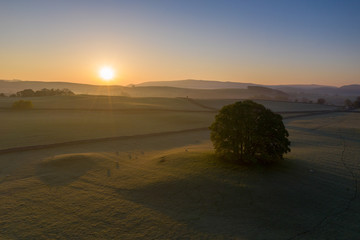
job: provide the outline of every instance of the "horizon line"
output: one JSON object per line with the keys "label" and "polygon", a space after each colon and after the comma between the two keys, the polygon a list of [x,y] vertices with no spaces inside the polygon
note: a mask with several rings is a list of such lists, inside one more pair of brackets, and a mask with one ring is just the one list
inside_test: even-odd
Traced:
{"label": "horizon line", "polygon": [[[129,86],[134,85],[134,86],[146,83],[163,82],[168,82],[189,81],[200,81],[213,82],[224,83],[247,84],[261,86],[311,86],[328,87],[332,87],[339,88],[344,86],[359,85],[360,85],[360,84],[354,83],[335,86],[337,85],[329,85],[314,83],[305,84],[303,83],[299,83],[277,84],[264,84],[249,82],[226,81],[215,80],[195,79],[190,79],[168,80],[162,80],[148,81],[137,83],[129,83],[125,85],[117,84],[111,84],[111,82],[106,84],[102,84],[86,83],[74,81],[70,81],[48,80],[34,80],[12,79],[0,79],[0,81],[15,82],[33,82],[64,83],[79,84],[83,85],[104,86],[120,86],[125,87]],[[115,82],[117,81],[112,81]]]}

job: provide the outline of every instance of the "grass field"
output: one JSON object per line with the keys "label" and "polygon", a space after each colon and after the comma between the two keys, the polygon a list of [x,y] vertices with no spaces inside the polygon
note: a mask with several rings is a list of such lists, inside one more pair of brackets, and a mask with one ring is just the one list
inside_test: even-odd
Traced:
{"label": "grass field", "polygon": [[0,112],[1,121],[0,130],[2,134],[0,142],[0,149],[32,145],[53,143],[93,138],[97,138],[150,133],[166,131],[170,131],[209,126],[213,120],[214,113],[200,112],[161,112],[163,111],[143,112],[139,111],[135,112],[101,111],[86,111],[82,110],[78,111],[68,110],[59,111],[49,110],[40,110],[38,111],[4,111]]}
{"label": "grass field", "polygon": [[[145,110],[152,110],[156,109],[161,110],[180,110],[193,111],[210,110],[207,108],[219,109],[224,106],[236,102],[242,99],[197,99],[194,101],[190,101],[193,99],[181,98],[135,98],[116,96],[102,96],[78,95],[76,96],[64,96],[42,97],[35,97],[23,98],[24,99],[32,101],[35,109],[72,109],[101,110],[132,110],[136,109]],[[284,102],[265,100],[257,100],[255,101],[276,112],[297,111],[314,111],[333,110],[338,108],[336,106],[302,103]],[[1,98],[0,99],[0,108],[11,108],[12,103],[22,98]],[[199,104],[200,105],[194,104],[194,102]]]}
{"label": "grass field", "polygon": [[[51,148],[39,150],[0,154],[0,239],[356,239],[360,238],[358,223],[360,219],[360,206],[357,183],[360,172],[360,113],[330,113],[325,115],[319,115],[284,120],[292,143],[292,150],[280,164],[266,167],[244,167],[222,162],[214,157],[208,131],[190,132]],[[150,133],[208,126],[213,120],[215,112],[188,112],[189,109],[204,109],[183,99],[167,100],[153,99],[166,110],[177,104],[177,108],[184,112],[163,111],[113,111],[59,110],[50,109],[21,112],[1,110],[1,149],[7,147],[40,144],[74,139]],[[283,109],[281,103],[272,102],[274,108]],[[305,108],[294,103],[292,109]],[[63,109],[72,106],[63,102]],[[199,102],[203,105],[214,107],[206,102]]]}
{"label": "grass field", "polygon": [[0,98],[0,108],[7,108],[11,107],[12,103],[20,99],[24,99],[32,101],[35,109],[72,109],[101,110],[120,110],[137,109],[144,110],[148,109],[183,110],[204,110],[188,101],[186,98],[133,98],[117,96],[104,96],[82,95],[77,95],[75,96],[63,96],[41,97],[15,98]]}
{"label": "grass field", "polygon": [[[281,101],[259,100],[255,100],[255,102],[259,103],[272,110],[272,111],[279,112],[284,112],[311,111],[324,111],[335,110],[339,108],[337,106],[323,105],[320,104],[298,103],[291,102]],[[237,100],[226,99],[222,100],[208,99],[199,99],[198,102],[210,107],[212,107],[218,109],[228,104],[231,104],[237,101]]]}
{"label": "grass field", "polygon": [[[214,119],[217,109],[224,105],[235,102],[237,100],[197,100],[182,98],[138,98],[95,96],[67,96],[65,97],[42,97],[26,98],[33,102],[35,108],[30,111],[18,111],[10,109],[11,104],[18,98],[0,98],[0,117],[1,121],[0,130],[2,135],[0,141],[0,149],[42,144],[47,144],[87,139],[112,137],[126,135],[144,134],[180,130],[193,128],[208,127]],[[334,110],[336,107],[311,104],[265,101],[258,101],[274,111],[286,112]],[[298,115],[298,113],[285,113],[284,117]]]}

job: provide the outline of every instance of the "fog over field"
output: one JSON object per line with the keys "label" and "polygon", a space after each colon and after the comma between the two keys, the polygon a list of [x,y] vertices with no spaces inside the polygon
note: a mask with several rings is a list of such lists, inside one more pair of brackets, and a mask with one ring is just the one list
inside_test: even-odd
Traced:
{"label": "fog over field", "polygon": [[257,100],[268,108],[283,115],[285,125],[290,134],[291,150],[280,163],[267,166],[244,166],[222,161],[216,157],[210,140],[208,127],[221,107],[239,101],[235,99],[139,98],[81,95],[69,96],[38,97],[22,98],[33,101],[34,108],[30,110],[11,110],[11,103],[19,98],[1,97],[0,186],[1,197],[0,204],[0,238],[7,239],[177,239],[355,239],[359,237],[358,224],[360,205],[358,197],[358,186],[360,145],[359,112],[344,112],[341,107],[316,104]]}
{"label": "fog over field", "polygon": [[133,97],[185,97],[207,99],[210,95],[212,99],[258,99],[290,101],[307,102],[316,102],[320,98],[324,98],[328,104],[343,105],[346,99],[353,101],[360,95],[360,85],[350,85],[339,87],[316,85],[262,85],[250,83],[229,82],[217,81],[193,80],[164,81],[158,82],[146,82],[139,84],[131,84],[127,86],[111,85],[106,86],[102,85],[78,84],[79,83],[58,82],[24,81],[18,80],[0,80],[0,88],[1,92],[7,95],[14,94],[25,89],[40,90],[45,88],[50,89],[69,89],[77,94],[103,95]]}

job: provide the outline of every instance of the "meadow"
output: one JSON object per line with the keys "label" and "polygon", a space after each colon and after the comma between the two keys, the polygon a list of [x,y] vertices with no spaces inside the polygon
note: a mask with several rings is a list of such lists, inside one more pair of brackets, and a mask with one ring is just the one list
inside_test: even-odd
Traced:
{"label": "meadow", "polygon": [[[1,138],[0,149],[61,142],[126,135],[131,137],[125,139],[87,143],[0,154],[0,239],[355,239],[360,238],[358,226],[360,207],[358,195],[358,177],[360,173],[360,142],[359,113],[331,112],[324,114],[290,118],[283,120],[290,134],[292,152],[286,155],[284,161],[270,166],[239,166],[221,161],[215,157],[207,128],[212,123],[217,109],[236,100],[191,100],[184,98],[134,98],[94,96],[32,98],[34,109],[27,111],[10,110],[12,98],[0,99]],[[278,112],[332,111],[336,107],[310,104],[263,101],[265,106]],[[176,131],[196,128],[200,130],[181,132]],[[165,133],[161,135],[150,135],[159,132]]]}
{"label": "meadow", "polygon": [[[0,98],[0,116],[1,120],[0,131],[2,135],[0,142],[0,150],[10,148],[33,145],[37,145],[89,139],[146,134],[171,131],[177,131],[186,129],[203,128],[210,126],[217,111],[223,106],[238,101],[229,99],[221,100],[198,100],[183,98],[136,98],[81,95],[77,96],[36,97],[24,99],[32,101],[35,109],[28,111],[11,110],[11,105],[18,98]],[[335,110],[337,107],[317,104],[294,103],[258,100],[258,102],[277,112],[284,112],[283,116],[293,116],[305,111],[326,111]]]}

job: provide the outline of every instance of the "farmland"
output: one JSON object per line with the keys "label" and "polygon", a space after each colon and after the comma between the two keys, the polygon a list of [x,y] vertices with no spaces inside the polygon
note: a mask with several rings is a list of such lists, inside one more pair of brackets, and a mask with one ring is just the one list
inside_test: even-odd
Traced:
{"label": "farmland", "polygon": [[[214,156],[207,127],[212,123],[217,109],[236,100],[190,100],[185,98],[140,98],[76,96],[72,97],[59,97],[31,98],[35,109],[27,111],[10,110],[12,98],[0,99],[1,134],[0,149],[79,140],[123,136],[130,136],[125,139],[84,143],[25,151],[0,154],[0,238],[9,239],[215,239],[355,239],[360,237],[358,226],[360,207],[358,188],[360,145],[360,113],[331,112],[324,114],[285,119],[285,124],[290,134],[292,152],[286,155],[284,161],[276,165],[262,167],[238,166],[221,161]],[[264,106],[278,112],[335,111],[335,107],[310,104],[263,101]],[[199,131],[177,132],[183,129],[205,128]],[[150,135],[159,132],[165,133],[161,135]]]}

